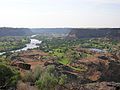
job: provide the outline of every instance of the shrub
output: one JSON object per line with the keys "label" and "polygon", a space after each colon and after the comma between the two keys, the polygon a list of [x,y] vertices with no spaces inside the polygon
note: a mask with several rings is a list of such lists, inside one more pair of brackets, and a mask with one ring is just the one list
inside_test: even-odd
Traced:
{"label": "shrub", "polygon": [[5,65],[1,63],[0,64],[0,88],[4,88],[15,87],[19,78],[19,73],[15,70],[11,68],[10,67]]}
{"label": "shrub", "polygon": [[40,79],[36,82],[36,84],[40,90],[54,90],[54,89],[57,84],[57,80],[54,76],[53,74],[49,74],[48,72],[45,72],[44,75],[42,75]]}
{"label": "shrub", "polygon": [[59,76],[57,75],[56,77],[55,73],[56,75],[55,66],[51,65],[47,66],[47,67],[42,73],[39,79],[39,80],[36,81],[36,84],[40,90],[55,90],[56,87],[60,85],[64,85],[66,83],[65,80],[67,77],[68,76],[64,75]]}
{"label": "shrub", "polygon": [[33,76],[32,72],[28,71],[30,72],[26,72],[24,76],[22,77],[22,81],[25,82],[33,82]]}
{"label": "shrub", "polygon": [[33,75],[34,81],[37,81],[40,77],[42,73],[41,67],[37,66],[36,67],[33,72]]}
{"label": "shrub", "polygon": [[24,82],[19,81],[17,84],[17,90],[29,90],[29,85],[24,83]]}

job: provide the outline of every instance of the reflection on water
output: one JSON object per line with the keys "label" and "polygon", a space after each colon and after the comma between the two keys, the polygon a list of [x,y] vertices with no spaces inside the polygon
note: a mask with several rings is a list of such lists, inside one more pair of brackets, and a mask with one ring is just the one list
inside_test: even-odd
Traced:
{"label": "reflection on water", "polygon": [[1,52],[0,55],[7,53],[5,52]]}
{"label": "reflection on water", "polygon": [[[26,44],[26,48],[25,46],[24,48],[12,51],[10,52],[14,52],[25,51],[29,49],[33,49],[39,47],[37,44],[41,44],[42,41],[40,41],[36,39],[29,39],[31,40],[29,44]],[[5,52],[1,52],[0,55],[7,53]]]}
{"label": "reflection on water", "polygon": [[105,52],[107,51],[99,49],[93,48],[89,49],[92,51],[99,52]]}
{"label": "reflection on water", "polygon": [[39,47],[37,44],[41,44],[42,41],[40,41],[36,39],[29,39],[32,41],[28,44],[25,45],[27,46],[23,48],[18,50],[15,50],[15,52],[28,50],[29,49],[33,49]]}
{"label": "reflection on water", "polygon": [[36,34],[37,35],[33,35],[30,37],[34,37],[38,35]]}

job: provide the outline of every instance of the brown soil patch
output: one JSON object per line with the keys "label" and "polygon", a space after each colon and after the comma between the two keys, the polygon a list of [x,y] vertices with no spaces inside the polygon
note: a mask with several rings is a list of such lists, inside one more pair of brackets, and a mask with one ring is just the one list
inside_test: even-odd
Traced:
{"label": "brown soil patch", "polygon": [[31,68],[32,70],[37,66],[45,67],[44,66],[45,61],[33,61],[35,62],[30,62],[26,63],[31,65]]}

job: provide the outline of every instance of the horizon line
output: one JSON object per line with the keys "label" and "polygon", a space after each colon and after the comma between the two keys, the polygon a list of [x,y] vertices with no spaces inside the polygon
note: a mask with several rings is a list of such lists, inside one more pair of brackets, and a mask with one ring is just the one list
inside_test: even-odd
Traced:
{"label": "horizon line", "polygon": [[5,27],[0,27],[1,28],[23,28],[36,29],[34,28],[38,29],[42,29],[53,28],[53,29],[56,28],[56,29],[59,28],[63,28],[61,29],[68,28],[76,28],[77,29],[82,28],[86,29],[89,28],[93,29],[92,28],[96,29],[99,28],[120,28],[120,27],[11,27],[3,26]]}

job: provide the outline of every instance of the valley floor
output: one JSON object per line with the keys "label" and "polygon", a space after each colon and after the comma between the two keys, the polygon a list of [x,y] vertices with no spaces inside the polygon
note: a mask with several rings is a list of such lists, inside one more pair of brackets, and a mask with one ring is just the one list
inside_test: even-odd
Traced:
{"label": "valley floor", "polygon": [[[120,90],[120,46],[119,48],[120,42],[115,41],[111,41],[108,39],[89,39],[83,40],[77,39],[69,40],[61,38],[55,38],[55,37],[50,39],[43,37],[41,45],[40,43],[38,48],[37,48],[25,51],[18,52],[12,53],[8,53],[4,55],[1,56],[1,67],[6,66],[4,67],[10,68],[11,72],[14,72],[14,74],[11,74],[12,80],[17,83],[12,84],[8,84],[8,86],[1,88],[5,88],[16,87],[17,90]],[[5,85],[3,84],[7,82],[7,79],[6,82],[1,82],[0,86]],[[99,51],[91,50],[91,48],[98,49],[99,49]],[[33,38],[41,39],[41,37],[37,36]],[[1,76],[0,80],[2,80]],[[16,75],[18,76],[13,76]]]}

